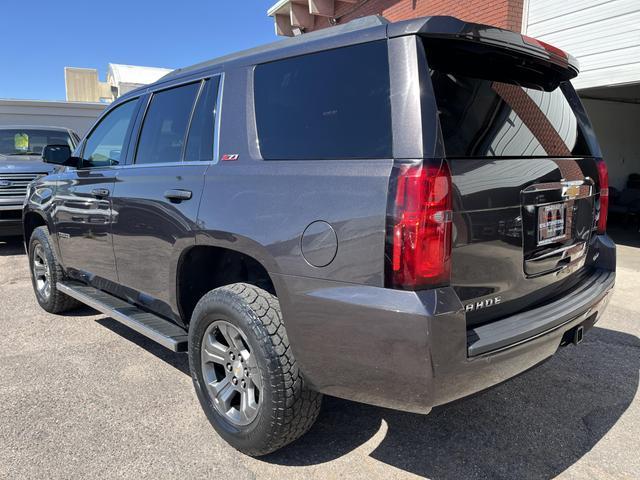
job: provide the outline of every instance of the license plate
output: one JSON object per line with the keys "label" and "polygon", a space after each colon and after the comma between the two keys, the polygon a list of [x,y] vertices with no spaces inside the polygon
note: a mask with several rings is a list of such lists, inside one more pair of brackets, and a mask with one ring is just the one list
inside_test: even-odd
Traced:
{"label": "license plate", "polygon": [[546,205],[538,208],[538,245],[544,245],[564,240],[566,239],[566,206],[563,202],[556,204]]}

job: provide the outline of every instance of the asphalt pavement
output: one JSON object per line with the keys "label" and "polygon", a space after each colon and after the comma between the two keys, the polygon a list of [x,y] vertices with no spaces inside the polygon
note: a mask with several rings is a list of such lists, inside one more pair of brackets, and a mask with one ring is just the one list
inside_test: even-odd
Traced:
{"label": "asphalt pavement", "polygon": [[398,412],[327,397],[317,424],[306,436],[283,450],[262,459],[253,459],[236,452],[219,438],[202,413],[189,376],[186,355],[171,353],[113,320],[87,308],[62,316],[48,314],[39,308],[32,292],[26,259],[19,240],[0,241],[0,479],[133,478],[227,479],[408,478],[457,479],[640,478],[640,398],[638,391],[640,356],[640,251],[635,232],[623,234],[624,244],[619,245],[616,291],[605,315],[580,345],[563,348],[550,360],[517,378],[472,397],[436,409],[426,416]]}

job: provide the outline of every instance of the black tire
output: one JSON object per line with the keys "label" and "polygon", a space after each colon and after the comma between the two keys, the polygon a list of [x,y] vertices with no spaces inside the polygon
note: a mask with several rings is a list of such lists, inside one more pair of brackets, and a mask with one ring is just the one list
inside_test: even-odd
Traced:
{"label": "black tire", "polygon": [[[322,395],[307,388],[297,366],[290,347],[277,298],[266,291],[250,284],[237,283],[212,290],[199,301],[194,311],[189,329],[189,358],[191,374],[198,398],[210,422],[221,437],[236,449],[250,456],[261,456],[272,452],[290,443],[306,433],[316,420],[321,406]],[[211,396],[205,385],[201,358],[203,339],[212,322],[227,322],[238,329],[256,361],[261,377],[262,388],[257,415],[248,425],[236,425],[216,409]]]}
{"label": "black tire", "polygon": [[[52,246],[48,229],[44,226],[40,226],[34,230],[29,241],[29,261],[32,284],[36,298],[40,306],[46,311],[50,313],[61,313],[71,309],[75,308],[80,305],[76,300],[59,291],[57,287],[58,282],[64,279],[64,272],[62,267],[58,261]],[[50,283],[50,293],[46,296],[38,287],[38,283],[34,269],[34,264],[36,260],[36,252],[40,252],[46,261],[45,267],[48,273],[48,280]]]}

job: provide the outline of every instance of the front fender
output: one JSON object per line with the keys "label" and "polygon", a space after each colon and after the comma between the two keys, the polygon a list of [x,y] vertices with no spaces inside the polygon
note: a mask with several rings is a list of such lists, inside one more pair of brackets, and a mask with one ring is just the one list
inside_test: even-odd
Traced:
{"label": "front fender", "polygon": [[30,233],[33,229],[33,225],[39,226],[43,224],[48,227],[54,247],[59,258],[59,250],[55,226],[53,219],[55,207],[56,179],[49,176],[37,180],[31,183],[28,187],[23,206],[22,219],[25,247],[26,248],[28,244]]}

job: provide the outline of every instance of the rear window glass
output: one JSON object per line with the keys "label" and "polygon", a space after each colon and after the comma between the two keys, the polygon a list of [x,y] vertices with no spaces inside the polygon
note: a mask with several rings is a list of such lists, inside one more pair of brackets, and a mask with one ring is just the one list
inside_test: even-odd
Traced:
{"label": "rear window glass", "polygon": [[548,91],[541,88],[523,85],[521,72],[517,83],[505,83],[505,70],[499,73],[499,80],[492,77],[493,69],[476,65],[464,67],[440,58],[432,60],[427,52],[431,79],[438,109],[446,153],[450,157],[529,157],[548,156],[552,157],[585,156],[592,154],[583,135],[580,122],[566,96],[565,91],[572,88],[568,82],[561,82]]}
{"label": "rear window glass", "polygon": [[155,163],[171,163],[180,162],[187,128],[195,100],[201,84],[199,82],[154,93],[146,113],[140,136],[136,158],[136,164]]}
{"label": "rear window glass", "polygon": [[255,108],[260,150],[264,159],[310,159],[377,158],[392,157],[392,139],[389,88],[389,71],[386,42],[381,41],[332,50],[259,65],[255,68]]}

